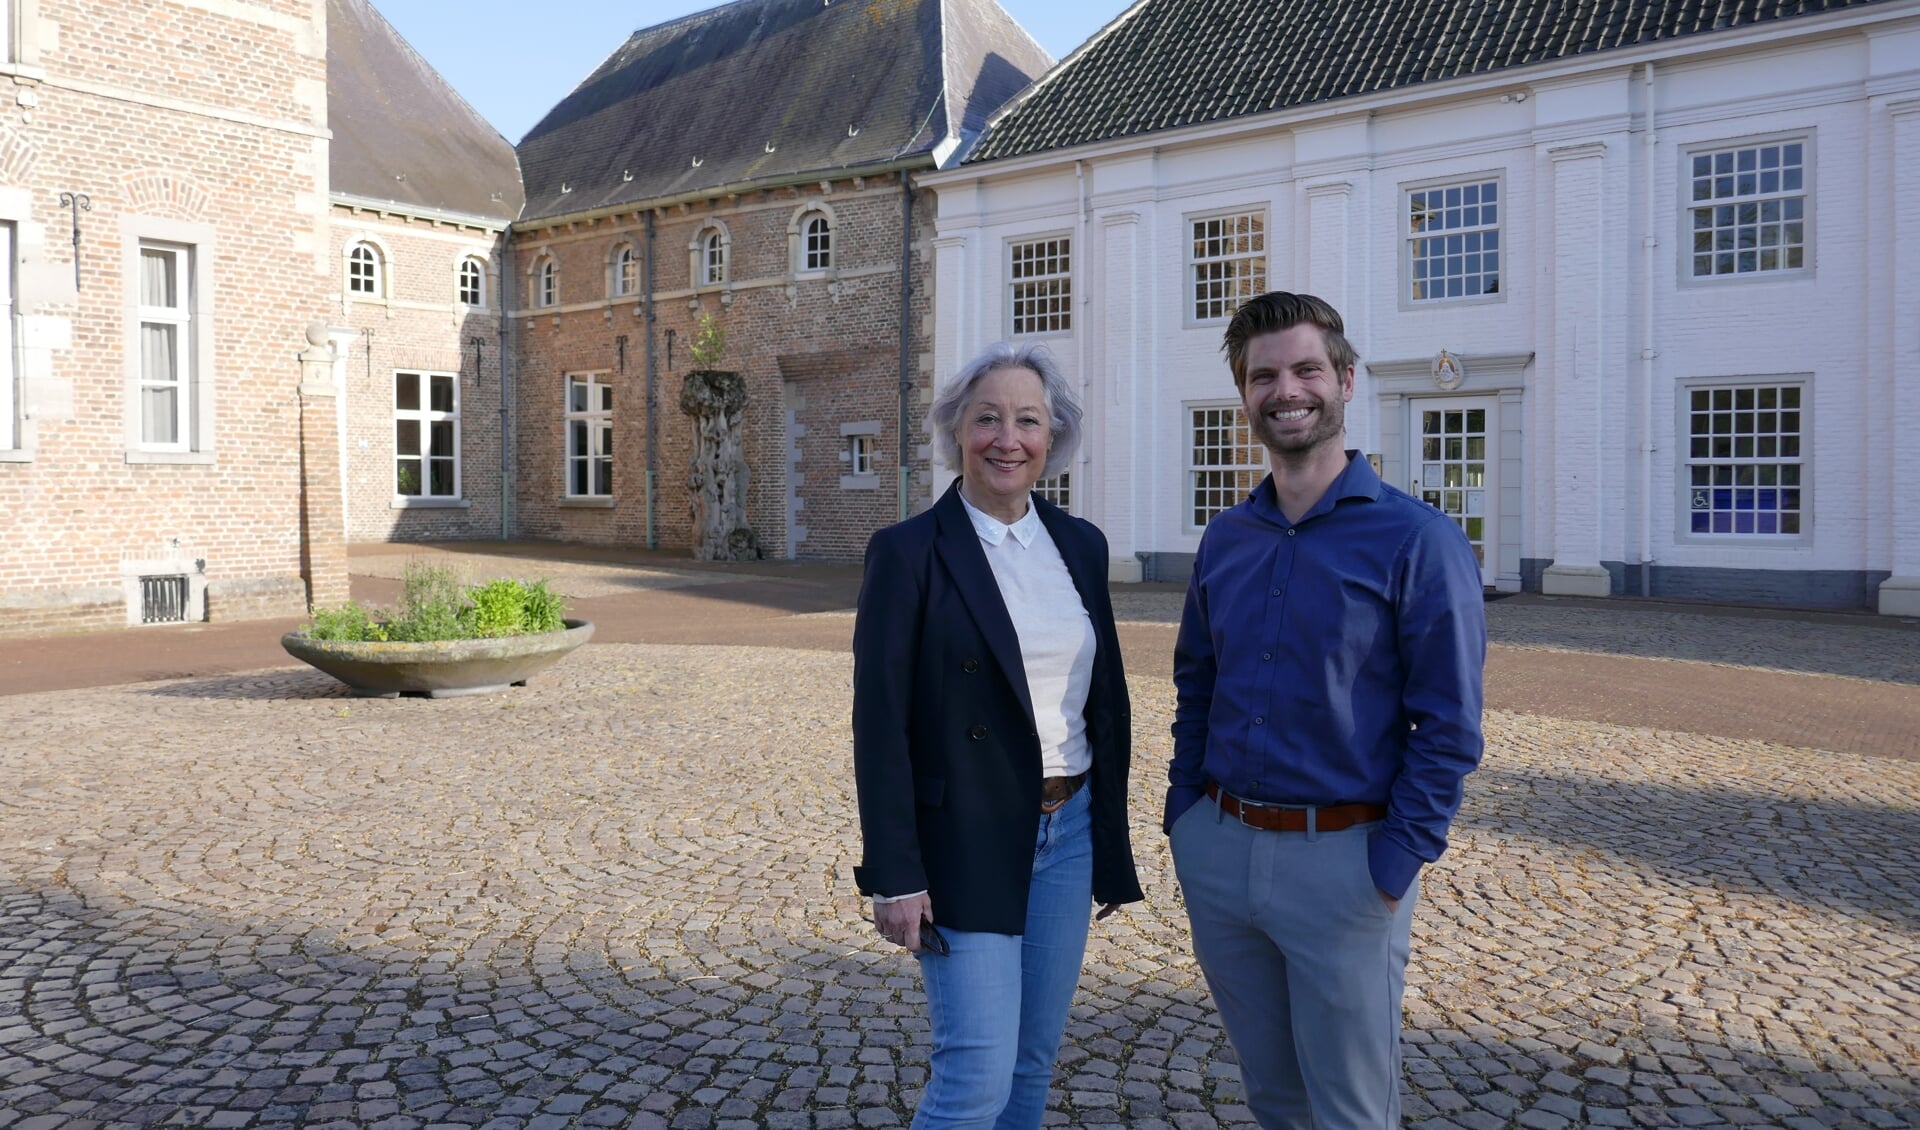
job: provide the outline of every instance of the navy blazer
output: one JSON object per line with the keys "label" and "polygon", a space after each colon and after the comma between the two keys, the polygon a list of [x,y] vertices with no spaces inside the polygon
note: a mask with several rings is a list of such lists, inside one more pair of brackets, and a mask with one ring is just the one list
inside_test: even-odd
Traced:
{"label": "navy blazer", "polygon": [[[961,501],[957,481],[929,511],[874,533],[869,543],[854,635],[853,738],[864,856],[854,875],[861,892],[891,897],[929,890],[936,922],[959,930],[1023,934],[1039,819],[1042,761],[1019,642],[977,533]],[[1096,527],[1035,496],[1031,501],[1072,576],[1096,633],[1096,651],[1085,715],[1090,748],[1094,902],[1123,903],[1142,899],[1130,848],[1126,800],[1131,748],[1130,705],[1106,579],[1108,543]]]}

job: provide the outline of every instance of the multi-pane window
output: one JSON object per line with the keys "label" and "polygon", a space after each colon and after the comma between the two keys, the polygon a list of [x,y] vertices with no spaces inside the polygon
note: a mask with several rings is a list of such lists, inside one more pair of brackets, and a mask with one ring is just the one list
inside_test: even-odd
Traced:
{"label": "multi-pane window", "polygon": [[567,494],[572,497],[611,497],[612,488],[613,422],[612,418],[613,388],[602,376],[574,376],[568,378],[566,422],[567,436]]}
{"label": "multi-pane window", "polygon": [[394,378],[395,460],[395,495],[404,499],[458,499],[460,491],[459,462],[460,439],[458,377],[451,373],[396,371]]}
{"label": "multi-pane window", "polygon": [[380,292],[379,278],[380,260],[378,254],[370,244],[357,243],[349,251],[347,267],[348,293],[355,295],[378,296]]}
{"label": "multi-pane window", "polygon": [[701,260],[702,285],[719,285],[725,282],[727,277],[726,244],[720,231],[709,231],[702,241]]}
{"label": "multi-pane window", "polygon": [[856,476],[870,476],[876,473],[877,436],[868,434],[855,434],[847,437],[848,449],[849,474]]}
{"label": "multi-pane window", "polygon": [[1071,511],[1071,496],[1070,473],[1064,471],[1056,475],[1040,479],[1034,484],[1033,491],[1039,497],[1065,510]]}
{"label": "multi-pane window", "polygon": [[1410,190],[1407,196],[1409,300],[1417,301],[1488,296],[1500,293],[1499,182],[1489,180]]}
{"label": "multi-pane window", "polygon": [[550,307],[557,304],[558,292],[558,265],[550,255],[542,259],[536,271],[535,290],[535,305],[542,307]]}
{"label": "multi-pane window", "polygon": [[458,297],[462,305],[471,308],[480,308],[485,306],[485,271],[480,261],[474,258],[465,258],[460,264],[458,278]]}
{"label": "multi-pane window", "polygon": [[12,271],[15,227],[10,223],[0,223],[0,450],[10,450],[20,446],[15,394],[15,372],[13,342],[13,317],[15,302],[15,279]]}
{"label": "multi-pane window", "polygon": [[613,292],[616,297],[625,297],[637,294],[639,287],[639,261],[632,244],[622,244],[616,252],[613,273]]}
{"label": "multi-pane window", "polygon": [[1803,387],[1795,384],[1762,384],[1721,387],[1695,387],[1686,391],[1688,443],[1687,474],[1691,534],[1800,535],[1804,532],[1802,440],[1805,432],[1802,410]]}
{"label": "multi-pane window", "polygon": [[1009,274],[1011,293],[1012,335],[1024,335],[1071,331],[1071,246],[1067,236],[1010,244]]}
{"label": "multi-pane window", "polygon": [[802,227],[803,269],[808,271],[825,270],[832,268],[832,243],[830,223],[824,214],[814,214],[807,218]]}
{"label": "multi-pane window", "polygon": [[143,242],[140,246],[140,267],[138,307],[140,350],[139,408],[141,446],[151,450],[190,450],[190,417],[193,383],[191,370],[193,322],[190,289],[192,250],[183,246]]}
{"label": "multi-pane window", "polygon": [[1210,519],[1243,501],[1266,473],[1265,451],[1251,433],[1239,406],[1223,405],[1190,408],[1189,480],[1192,527],[1206,526]]}
{"label": "multi-pane window", "polygon": [[1692,276],[1698,278],[1804,269],[1806,248],[1805,142],[1786,141],[1692,154],[1690,158],[1692,231]]}
{"label": "multi-pane window", "polygon": [[1252,212],[1193,219],[1190,267],[1194,303],[1193,310],[1195,320],[1210,320],[1230,317],[1244,301],[1265,292],[1267,285],[1267,261],[1264,212]]}

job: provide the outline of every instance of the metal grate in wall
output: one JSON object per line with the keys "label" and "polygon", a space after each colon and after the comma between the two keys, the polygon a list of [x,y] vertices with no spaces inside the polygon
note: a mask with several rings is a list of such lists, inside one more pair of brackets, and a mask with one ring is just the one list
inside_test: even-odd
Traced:
{"label": "metal grate in wall", "polygon": [[184,575],[168,576],[141,576],[141,620],[142,624],[186,622],[188,607],[188,578]]}

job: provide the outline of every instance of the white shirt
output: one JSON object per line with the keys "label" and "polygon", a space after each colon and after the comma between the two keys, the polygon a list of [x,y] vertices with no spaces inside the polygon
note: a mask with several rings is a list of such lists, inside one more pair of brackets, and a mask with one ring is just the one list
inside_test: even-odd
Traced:
{"label": "white shirt", "polygon": [[[1042,777],[1077,775],[1090,769],[1091,755],[1085,732],[1085,711],[1097,641],[1089,613],[1055,544],[1031,503],[1023,517],[1009,526],[977,509],[961,495],[961,501],[980,539],[1018,638],[1042,754]],[[902,901],[928,893],[924,890],[901,896],[874,896],[875,905]]]}
{"label": "white shirt", "polygon": [[1061,555],[1032,504],[1023,517],[1008,526],[975,507],[962,496],[961,500],[980,539],[1018,638],[1041,750],[1044,777],[1077,775],[1090,769],[1091,755],[1085,732],[1085,713],[1097,640],[1089,615]]}

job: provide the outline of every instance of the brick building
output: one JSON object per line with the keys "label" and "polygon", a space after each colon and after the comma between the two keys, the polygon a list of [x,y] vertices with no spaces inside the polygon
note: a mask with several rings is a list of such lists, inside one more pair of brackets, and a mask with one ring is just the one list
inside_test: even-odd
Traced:
{"label": "brick building", "polygon": [[528,205],[512,232],[516,531],[523,536],[618,544],[688,545],[691,426],[676,404],[702,313],[723,324],[729,345],[722,365],[748,379],[749,520],[768,556],[857,559],[869,533],[924,502],[932,485],[919,420],[931,386],[930,276],[932,199],[912,179],[972,143],[990,112],[1048,67],[1048,56],[991,0],[929,0],[821,5],[814,0],[746,0],[635,33],[519,144]]}
{"label": "brick building", "polygon": [[17,0],[1,8],[0,69],[10,80],[0,101],[0,243],[6,247],[0,368],[0,634],[117,625],[152,618],[220,619],[299,612],[310,599],[344,596],[346,577],[339,518],[336,412],[324,365],[302,371],[309,324],[326,316],[330,252],[328,236],[327,31],[321,11],[306,0],[260,0],[244,5],[81,4]]}
{"label": "brick building", "polygon": [[506,432],[500,308],[503,235],[523,202],[514,149],[426,64],[366,0],[329,0],[330,195],[328,312],[337,359],[347,535],[353,541],[465,539],[508,536],[502,437]]}

